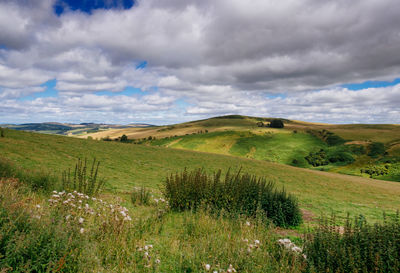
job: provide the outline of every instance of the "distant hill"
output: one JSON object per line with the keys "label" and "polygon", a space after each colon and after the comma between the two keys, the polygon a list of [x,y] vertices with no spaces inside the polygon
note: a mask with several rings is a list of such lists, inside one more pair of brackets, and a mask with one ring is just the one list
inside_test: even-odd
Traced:
{"label": "distant hill", "polygon": [[6,124],[0,125],[2,127],[9,128],[17,130],[32,131],[41,133],[54,134],[75,136],[84,135],[95,132],[104,131],[111,129],[136,128],[152,127],[153,125],[149,124],[137,123],[133,123],[126,125],[109,124],[85,123],[76,124],[68,123],[45,122],[43,123],[35,123],[13,124]]}
{"label": "distant hill", "polygon": [[[237,115],[229,115],[171,125],[142,128],[119,128],[95,132],[79,136],[85,138],[89,136],[95,139],[109,138],[118,140],[123,134],[127,135],[130,141],[139,144],[215,153],[275,162],[300,167],[355,175],[387,180],[400,181],[400,126],[387,124],[354,124],[340,125],[306,122],[294,120],[280,119],[284,124],[284,129],[279,129],[268,127],[269,123],[276,118],[253,117]],[[370,154],[375,145],[382,145],[383,149],[375,155]]]}

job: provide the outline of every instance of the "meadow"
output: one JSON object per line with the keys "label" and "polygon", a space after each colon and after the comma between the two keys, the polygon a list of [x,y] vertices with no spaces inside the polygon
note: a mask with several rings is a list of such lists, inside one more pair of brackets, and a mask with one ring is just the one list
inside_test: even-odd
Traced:
{"label": "meadow", "polygon": [[[1,159],[0,210],[0,231],[2,235],[0,265],[3,270],[12,268],[17,272],[81,272],[308,272],[322,272],[316,268],[328,268],[316,259],[322,253],[311,240],[304,247],[304,257],[301,248],[306,238],[301,235],[316,227],[320,216],[335,214],[339,225],[345,225],[347,213],[352,217],[360,215],[372,223],[382,223],[383,215],[388,219],[395,219],[400,199],[400,183],[330,173],[294,167],[276,163],[234,156],[109,141],[98,141],[18,131],[6,129],[0,140]],[[224,177],[229,168],[233,174],[238,171],[265,178],[265,182],[273,182],[279,191],[284,189],[296,198],[303,215],[303,224],[287,229],[278,228],[262,214],[231,216],[222,212],[214,214],[205,210],[186,210],[182,212],[172,210],[163,198],[167,176],[182,172],[185,167],[190,171],[202,168],[203,172],[211,176],[220,169]],[[61,180],[62,172],[69,169],[73,170],[78,158],[87,158],[89,162],[95,158],[99,161],[99,178],[104,178],[105,186],[101,193],[92,197],[72,191],[65,192]],[[142,199],[141,189],[149,193]],[[6,174],[9,164],[14,167]],[[387,238],[391,239],[392,233],[388,233]],[[395,263],[389,268],[397,268]]]}

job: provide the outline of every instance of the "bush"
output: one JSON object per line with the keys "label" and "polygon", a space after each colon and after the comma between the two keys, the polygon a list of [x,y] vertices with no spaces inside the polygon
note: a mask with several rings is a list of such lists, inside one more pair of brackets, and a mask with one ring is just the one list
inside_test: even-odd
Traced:
{"label": "bush", "polygon": [[75,190],[85,194],[91,196],[98,194],[106,181],[103,179],[98,179],[98,171],[100,162],[94,159],[89,174],[87,167],[87,158],[83,161],[79,158],[74,170],[73,175],[71,175],[71,170],[63,171],[62,176],[62,189],[71,192]]}
{"label": "bush", "polygon": [[128,137],[124,134],[123,134],[120,139],[121,142],[128,142]]}
{"label": "bush", "polygon": [[189,172],[185,169],[181,174],[172,175],[165,180],[163,193],[171,208],[178,211],[191,210],[196,210],[202,207],[207,208],[216,213],[224,211],[231,215],[244,215],[254,217],[258,212],[262,212],[278,226],[296,226],[302,222],[301,213],[298,206],[297,200],[294,196],[287,194],[285,190],[277,190],[272,182],[267,182],[265,178],[258,178],[249,174],[241,174],[239,170],[236,175],[231,175],[229,171],[226,175],[224,180],[221,179],[221,171],[219,171],[212,176],[209,176],[201,169]]}
{"label": "bush", "polygon": [[134,189],[131,194],[131,200],[133,205],[139,204],[142,205],[148,205],[150,202],[150,197],[151,195],[149,190],[142,186],[143,187],[138,188],[134,188]]}
{"label": "bush", "polygon": [[366,222],[363,216],[356,218],[353,222],[348,219],[341,232],[334,219],[329,223],[325,220],[321,222],[318,228],[313,232],[306,236],[304,251],[306,253],[308,262],[308,272],[400,272],[400,224],[398,216],[395,220],[378,224],[371,225]]}
{"label": "bush", "polygon": [[340,145],[346,142],[345,141],[345,140],[339,136],[334,134],[330,132],[329,131],[326,137],[325,141],[329,146],[333,146]]}
{"label": "bush", "polygon": [[272,128],[284,128],[284,124],[282,120],[278,119],[273,119],[270,123],[269,127],[270,126]]}
{"label": "bush", "polygon": [[315,152],[316,153],[310,152],[305,158],[309,164],[310,164],[315,167],[319,166],[328,165],[329,163],[328,158],[327,160],[326,152],[322,149],[319,150],[321,151]]}
{"label": "bush", "polygon": [[385,153],[385,148],[383,143],[378,142],[374,142],[369,145],[369,151],[368,155],[374,158],[378,157],[378,156],[386,154]]}
{"label": "bush", "polygon": [[3,137],[1,138],[5,137],[4,130],[1,126],[0,129],[0,137]]}

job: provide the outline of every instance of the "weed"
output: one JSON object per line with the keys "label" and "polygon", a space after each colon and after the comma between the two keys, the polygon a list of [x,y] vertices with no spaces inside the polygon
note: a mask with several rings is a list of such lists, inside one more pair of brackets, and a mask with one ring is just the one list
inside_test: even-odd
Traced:
{"label": "weed", "polygon": [[247,174],[241,174],[240,169],[234,176],[228,171],[223,181],[221,179],[221,171],[219,171],[212,176],[209,176],[201,169],[189,172],[185,169],[181,174],[172,175],[166,179],[164,186],[164,194],[171,208],[179,211],[188,210],[196,210],[201,207],[207,208],[214,212],[226,211],[229,215],[245,215],[255,217],[259,209],[278,226],[295,226],[301,223],[302,219],[297,200],[293,195],[287,194],[285,190],[277,190],[273,182],[267,182],[265,178],[260,178]]}
{"label": "weed", "polygon": [[148,205],[150,202],[150,198],[151,194],[150,191],[143,186],[139,188],[134,188],[131,194],[131,200],[133,205],[139,204],[140,205]]}
{"label": "weed", "polygon": [[76,163],[74,171],[72,176],[70,170],[62,172],[62,188],[67,191],[72,191],[77,190],[75,191],[81,192],[87,195],[92,196],[98,194],[106,181],[103,179],[98,179],[98,171],[100,162],[94,159],[89,173],[87,167],[87,158],[83,161],[79,158],[77,163]]}
{"label": "weed", "polygon": [[400,272],[400,224],[398,216],[394,219],[372,225],[367,223],[363,216],[356,217],[353,222],[348,217],[346,223],[343,227],[338,226],[334,217],[329,221],[325,219],[321,221],[319,226],[314,232],[307,234],[304,250],[307,256],[309,272]]}

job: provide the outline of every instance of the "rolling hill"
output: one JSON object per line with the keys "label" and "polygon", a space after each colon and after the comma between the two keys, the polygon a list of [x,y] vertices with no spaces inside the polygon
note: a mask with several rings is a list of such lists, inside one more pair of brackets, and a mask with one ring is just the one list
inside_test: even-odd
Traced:
{"label": "rolling hill", "polygon": [[[81,136],[83,137],[119,139],[122,135],[126,135],[131,141],[140,144],[215,153],[269,161],[307,168],[394,181],[400,181],[400,126],[387,124],[374,125],[368,124],[359,124],[337,125],[305,122],[290,120],[283,120],[286,128],[278,129],[264,126],[274,119],[233,115],[219,117],[173,125],[144,128],[134,128],[114,129]],[[375,156],[370,156],[371,148],[373,143],[382,143],[384,150]]]}
{"label": "rolling hill", "polygon": [[35,170],[42,169],[60,175],[63,170],[73,167],[78,157],[96,158],[101,161],[101,175],[107,179],[107,188],[108,192],[121,193],[128,192],[135,186],[144,186],[153,188],[157,192],[159,187],[166,175],[180,171],[185,167],[189,169],[204,168],[208,173],[221,169],[225,172],[229,168],[236,170],[242,168],[243,172],[249,172],[256,175],[265,177],[298,196],[302,208],[316,216],[333,212],[343,215],[348,211],[352,215],[362,214],[372,220],[381,219],[383,210],[392,215],[400,203],[400,183],[381,181],[365,178],[318,171],[294,167],[261,160],[250,159],[228,155],[224,155],[186,150],[142,145],[135,145],[127,143],[97,141],[5,129],[5,137],[0,138],[0,147],[1,157],[5,158],[26,169]]}

